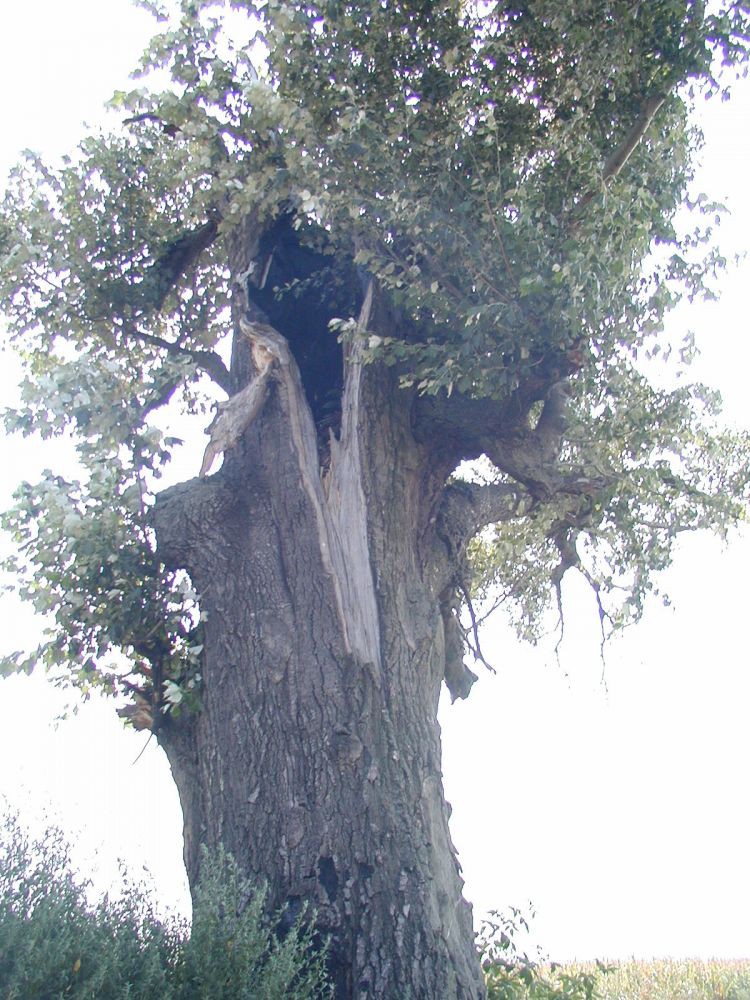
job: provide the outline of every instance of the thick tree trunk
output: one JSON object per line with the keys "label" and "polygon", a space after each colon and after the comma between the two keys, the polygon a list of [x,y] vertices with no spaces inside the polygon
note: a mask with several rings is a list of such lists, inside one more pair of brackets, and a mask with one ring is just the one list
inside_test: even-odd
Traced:
{"label": "thick tree trunk", "polygon": [[[273,908],[285,906],[291,920],[307,902],[315,909],[320,928],[331,936],[331,968],[338,998],[478,998],[484,994],[471,920],[448,827],[448,809],[443,797],[437,703],[445,669],[445,638],[440,591],[445,582],[435,567],[435,507],[446,478],[426,446],[415,441],[411,428],[411,396],[399,390],[389,369],[360,366],[353,346],[346,359],[341,428],[321,473],[313,421],[296,369],[272,381],[264,408],[217,474],[169,490],[158,500],[156,522],[159,549],[168,565],[188,569],[206,615],[201,712],[166,723],[160,732],[181,796],[184,813],[186,862],[191,883],[197,879],[200,845],[225,845],[256,881],[268,883]],[[381,329],[393,320],[376,303],[368,324]],[[239,347],[233,369],[249,374],[247,356]]]}

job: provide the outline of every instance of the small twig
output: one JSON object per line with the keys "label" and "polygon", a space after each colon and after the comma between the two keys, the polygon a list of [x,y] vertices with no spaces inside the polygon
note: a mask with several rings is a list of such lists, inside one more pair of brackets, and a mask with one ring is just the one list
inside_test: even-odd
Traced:
{"label": "small twig", "polygon": [[506,591],[492,603],[490,607],[477,618],[477,626],[480,627],[511,597],[511,591]]}
{"label": "small twig", "polygon": [[157,124],[161,127],[163,133],[173,139],[182,129],[173,123],[165,122],[158,114],[151,112],[144,112],[139,114],[123,119],[123,124],[128,125],[150,122]]}
{"label": "small twig", "polygon": [[601,585],[579,561],[577,568],[589,585],[594,593],[598,611],[601,637],[599,650],[602,667],[601,682],[606,689],[605,670],[606,672],[606,662],[605,649],[608,636],[605,627],[605,621],[611,622],[611,618],[604,607],[601,598]]}
{"label": "small twig", "polygon": [[605,648],[608,637],[605,624],[608,620],[611,624],[611,617],[606,610],[601,599],[601,584],[582,563],[576,547],[576,542],[579,532],[563,524],[551,538],[560,555],[560,561],[553,571],[551,576],[556,596],[558,611],[559,638],[555,645],[555,656],[559,665],[560,659],[559,653],[564,637],[565,622],[561,586],[563,577],[568,569],[574,568],[581,574],[593,591],[597,605],[601,637],[599,651],[602,667],[601,681],[606,690],[605,672],[606,668]]}
{"label": "small twig", "polygon": [[496,674],[496,669],[487,660],[482,652],[479,637],[479,626],[471,598],[466,587],[460,578],[456,578],[456,585],[465,600],[471,621],[471,628],[474,644],[467,639],[467,643],[476,661],[481,662],[491,673]]}
{"label": "small twig", "polygon": [[155,730],[152,728],[149,734],[149,736],[146,742],[134,760],[131,764],[131,766],[135,766],[139,761],[145,752],[147,748],[155,734]]}

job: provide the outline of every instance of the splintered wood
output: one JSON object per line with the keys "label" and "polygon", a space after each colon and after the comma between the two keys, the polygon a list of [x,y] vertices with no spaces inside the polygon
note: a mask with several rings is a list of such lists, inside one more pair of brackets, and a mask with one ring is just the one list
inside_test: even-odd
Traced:
{"label": "splintered wood", "polygon": [[252,326],[241,322],[242,331],[250,341],[253,359],[257,372],[249,384],[229,399],[218,404],[216,416],[206,431],[211,435],[202,460],[199,476],[203,478],[208,474],[215,460],[236,445],[242,435],[261,411],[267,397],[269,377],[275,360],[283,363],[283,339],[270,328],[263,328],[260,324]]}

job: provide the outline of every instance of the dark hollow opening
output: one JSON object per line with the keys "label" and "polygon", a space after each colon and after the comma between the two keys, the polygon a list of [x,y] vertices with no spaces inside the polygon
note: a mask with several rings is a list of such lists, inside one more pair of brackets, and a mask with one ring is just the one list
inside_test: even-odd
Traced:
{"label": "dark hollow opening", "polygon": [[297,363],[306,395],[318,433],[319,449],[326,451],[330,430],[338,436],[340,430],[343,383],[343,349],[329,323],[334,318],[346,319],[357,315],[362,301],[361,285],[356,269],[351,260],[334,251],[322,229],[306,224],[295,230],[293,214],[285,214],[277,219],[263,236],[253,272],[248,281],[248,298],[266,314],[271,325],[286,338]]}

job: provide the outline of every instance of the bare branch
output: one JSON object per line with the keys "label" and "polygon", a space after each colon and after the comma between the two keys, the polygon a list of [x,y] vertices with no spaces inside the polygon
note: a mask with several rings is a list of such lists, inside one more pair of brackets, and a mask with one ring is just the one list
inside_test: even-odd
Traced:
{"label": "bare branch", "polygon": [[[605,187],[618,176],[630,157],[641,141],[656,115],[666,100],[665,94],[651,96],[645,100],[639,115],[621,143],[608,158],[603,165],[601,179]],[[584,194],[574,208],[572,213],[571,226],[574,227],[583,210],[597,195],[597,190],[590,190]]]}
{"label": "bare branch", "polygon": [[144,419],[151,413],[165,405],[169,402],[180,384],[181,379],[174,378],[161,387],[151,398],[147,398],[140,410],[140,418]]}
{"label": "bare branch", "polygon": [[168,296],[182,275],[195,265],[200,256],[218,237],[221,214],[216,210],[212,210],[208,221],[194,229],[183,233],[166,246],[154,261],[143,269],[140,281],[134,282],[128,277],[120,277],[102,284],[97,301],[101,301],[101,318],[117,315],[141,316],[161,310]]}
{"label": "bare branch", "polygon": [[227,400],[218,404],[217,413],[208,429],[210,439],[205,451],[199,475],[201,479],[207,475],[216,458],[236,445],[243,433],[253,422],[262,408],[267,396],[268,384],[272,358],[257,374],[248,385]]}
{"label": "bare branch", "polygon": [[469,591],[462,581],[458,581],[457,585],[462,595],[470,616],[473,644],[467,637],[466,642],[476,661],[481,662],[487,670],[494,674],[498,673],[493,665],[491,665],[482,652],[479,636],[479,625]]}
{"label": "bare branch", "polygon": [[141,330],[134,326],[130,326],[127,330],[127,335],[161,348],[171,355],[187,357],[208,374],[211,379],[229,394],[232,387],[232,379],[229,371],[220,356],[212,351],[184,347],[178,343]]}
{"label": "bare branch", "polygon": [[[583,563],[577,548],[577,542],[580,532],[571,519],[564,519],[553,524],[548,536],[555,546],[561,559],[550,575],[554,589],[558,613],[559,636],[555,646],[555,654],[558,660],[565,633],[565,620],[562,593],[562,581],[568,570],[575,569],[581,574],[590,587],[596,601],[600,628],[600,656],[602,663],[602,680],[604,684],[605,648],[608,637],[606,626],[607,621],[612,628],[612,620],[605,608],[601,598],[602,585],[593,575]],[[580,521],[585,524],[586,515]]]}
{"label": "bare branch", "polygon": [[146,272],[143,285],[149,292],[144,304],[147,309],[158,312],[162,307],[167,296],[178,280],[197,260],[201,253],[209,247],[218,236],[220,216],[215,211],[212,217],[205,223],[193,230],[188,231],[170,243]]}
{"label": "bare branch", "polygon": [[618,148],[613,152],[604,165],[602,176],[605,183],[616,177],[620,172],[642,139],[654,118],[666,100],[665,95],[655,95],[647,98],[637,119]]}

